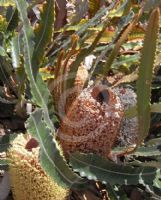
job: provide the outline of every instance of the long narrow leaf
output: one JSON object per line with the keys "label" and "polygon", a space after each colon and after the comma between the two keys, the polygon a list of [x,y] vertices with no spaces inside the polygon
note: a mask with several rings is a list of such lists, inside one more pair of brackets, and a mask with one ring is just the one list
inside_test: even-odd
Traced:
{"label": "long narrow leaf", "polygon": [[51,134],[51,132],[47,127],[44,121],[43,120],[43,112],[41,109],[37,109],[34,113],[31,114],[29,119],[27,120],[26,127],[29,133],[39,141],[40,149],[40,161],[42,166],[49,175],[60,184],[64,186],[67,186],[77,188],[83,188],[85,185],[85,181],[72,172],[69,168],[60,154],[60,150],[53,137]]}
{"label": "long narrow leaf", "polygon": [[45,49],[48,43],[51,42],[52,36],[53,27],[54,19],[54,14],[55,4],[53,0],[49,0],[44,4],[43,5],[43,11],[42,11],[40,16],[41,18],[40,24],[36,30],[35,31],[35,36],[34,43],[35,41],[35,46],[33,54],[33,60],[32,60],[34,67],[33,66],[33,71],[34,75],[36,75],[38,71],[40,62],[43,58],[44,52],[45,54]]}
{"label": "long narrow leaf", "polygon": [[[137,148],[134,152],[131,152],[130,156],[141,157],[139,156],[144,157],[153,157],[153,156],[157,157],[161,156],[161,146],[158,141],[158,145],[156,142],[154,146],[154,144],[149,144],[149,141],[148,143],[147,141],[146,146],[142,146]],[[112,150],[113,153],[118,155],[119,154],[124,151],[125,151],[125,147],[117,147]]]}
{"label": "long narrow leaf", "polygon": [[110,183],[111,185],[118,184],[122,185],[125,184],[134,184],[132,185],[141,184],[152,184],[153,180],[154,180],[156,175],[157,169],[153,167],[135,167],[120,165],[104,159],[101,157],[94,154],[85,154],[75,153],[71,155],[70,159],[70,163],[74,171],[79,172],[82,177],[86,177],[91,180],[97,180],[101,181],[105,183]]}
{"label": "long narrow leaf", "polygon": [[149,129],[150,125],[150,108],[151,88],[151,84],[153,71],[153,67],[155,59],[156,48],[158,36],[159,27],[159,23],[160,13],[159,8],[156,8],[151,14],[146,32],[142,53],[139,70],[139,76],[137,84],[137,91],[138,103],[137,101],[138,117],[139,128],[138,137],[138,145],[141,144],[144,139],[148,134]]}
{"label": "long narrow leaf", "polygon": [[[34,49],[34,35],[33,30],[30,24],[29,20],[27,16],[27,4],[24,0],[20,1],[21,0],[15,0],[17,7],[18,10],[20,14],[20,17],[23,23],[24,42],[25,48],[24,54],[25,64],[25,69],[27,76],[28,79],[30,83],[31,91],[33,99],[33,100],[38,106],[43,107],[44,111],[45,118],[48,122],[48,126],[50,126],[50,128],[54,130],[53,122],[50,119],[50,118],[47,105],[50,104],[51,97],[50,94],[49,90],[48,90],[46,85],[39,73],[36,78],[36,80],[33,74],[33,69],[32,60]],[[54,107],[52,110],[54,111]]]}

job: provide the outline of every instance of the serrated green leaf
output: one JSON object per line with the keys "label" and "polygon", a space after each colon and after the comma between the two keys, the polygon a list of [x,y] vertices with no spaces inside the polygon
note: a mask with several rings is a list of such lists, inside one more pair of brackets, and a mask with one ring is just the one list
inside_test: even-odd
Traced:
{"label": "serrated green leaf", "polygon": [[152,145],[154,146],[150,145],[152,146],[148,145],[150,146],[139,147],[136,151],[131,154],[132,155],[146,157],[156,156],[160,156],[161,154],[161,145]]}
{"label": "serrated green leaf", "polygon": [[[33,70],[32,72],[33,67],[31,62],[33,54],[34,45],[33,41],[34,37],[34,34],[31,26],[27,17],[27,5],[25,1],[17,1],[15,0],[20,14],[20,17],[23,23],[24,40],[25,48],[25,69],[28,76],[32,89],[33,98],[40,107],[43,103],[45,107],[46,107],[43,97],[43,95],[47,98],[45,100],[48,99],[49,95],[49,91],[47,90],[46,86],[41,79],[40,75],[37,79],[37,80],[40,84],[40,87],[36,86],[36,82],[33,76]],[[42,89],[43,93],[45,91],[47,91],[42,95],[41,90]],[[39,90],[41,87],[40,91]]]}
{"label": "serrated green leaf", "polygon": [[150,17],[145,36],[144,42],[140,64],[139,71],[139,77],[137,83],[137,95],[138,99],[137,103],[138,117],[139,128],[138,135],[138,144],[141,144],[144,139],[148,134],[149,129],[150,125],[150,107],[151,87],[152,75],[153,71],[153,67],[155,59],[156,46],[158,37],[160,12],[158,7],[157,9],[153,10],[153,11]]}
{"label": "serrated green leaf", "polygon": [[86,177],[91,180],[98,180],[103,182],[104,183],[110,183],[111,185],[118,184],[122,185],[125,184],[130,184],[134,185],[141,184],[152,184],[152,183],[155,178],[157,169],[152,167],[134,167],[122,165],[114,163],[94,154],[85,154],[75,153],[71,155],[70,159],[70,163],[74,171],[79,172],[82,177]]}
{"label": "serrated green leaf", "polygon": [[60,154],[60,150],[51,132],[47,127],[44,121],[43,120],[43,113],[42,109],[38,109],[33,113],[31,114],[29,119],[27,121],[26,126],[27,130],[32,136],[38,140],[40,147],[40,162],[42,166],[46,172],[52,178],[60,184],[64,186],[66,186],[74,188],[78,188],[80,189],[84,187],[86,182],[71,171],[67,165],[67,164],[63,158]]}
{"label": "serrated green leaf", "polygon": [[45,49],[49,42],[51,42],[52,38],[53,27],[54,21],[54,14],[55,4],[53,0],[49,0],[44,4],[43,5],[43,10],[41,13],[40,18],[40,23],[38,27],[35,31],[35,37],[34,41],[35,43],[35,47],[34,49],[32,63],[33,61],[33,69],[34,77],[37,73],[39,68],[39,65],[41,61],[43,58],[45,51]]}
{"label": "serrated green leaf", "polygon": [[[20,17],[23,23],[24,43],[25,47],[24,50],[25,70],[30,84],[31,90],[32,95],[34,103],[36,103],[36,104],[44,109],[44,116],[48,126],[53,130],[54,130],[53,122],[56,121],[56,117],[53,118],[53,121],[51,121],[50,117],[54,111],[54,110],[53,106],[51,109],[52,102],[51,104],[52,98],[46,84],[45,84],[40,75],[41,74],[37,74],[36,79],[33,74],[33,69],[32,60],[34,49],[34,33],[27,16],[27,5],[26,1],[22,0],[15,0],[17,7],[18,10],[20,14]],[[48,112],[48,110],[49,106],[50,108]]]}
{"label": "serrated green leaf", "polygon": [[27,80],[25,71],[23,63],[22,54],[23,56],[23,39],[21,35],[16,35],[12,38],[11,43],[11,51],[12,61],[12,65],[14,69],[16,76],[18,87],[17,92],[18,90],[18,96],[20,99],[25,92],[25,88],[26,80]]}
{"label": "serrated green leaf", "polygon": [[34,41],[34,34],[28,18],[27,15],[27,10],[28,6],[26,2],[27,1],[21,0],[23,1],[17,0],[15,0],[16,5],[20,15],[20,17],[23,23],[23,30],[22,28],[24,36],[25,52],[25,60],[26,66],[27,66],[31,67],[31,73],[32,73],[31,59],[33,54],[34,46],[33,39]]}

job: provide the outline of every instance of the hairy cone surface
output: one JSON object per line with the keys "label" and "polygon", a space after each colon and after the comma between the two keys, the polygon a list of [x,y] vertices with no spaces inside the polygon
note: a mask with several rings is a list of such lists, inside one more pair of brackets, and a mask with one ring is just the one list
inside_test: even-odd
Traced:
{"label": "hairy cone surface", "polygon": [[[124,117],[121,124],[120,133],[118,136],[117,141],[117,145],[122,146],[124,146],[135,145],[137,141],[138,129],[138,120],[136,116],[130,119]],[[124,110],[130,109],[128,108],[136,106],[137,102],[137,96],[133,89],[126,87],[116,87],[118,88],[114,88],[114,90],[117,95],[120,99],[122,106],[123,104]]]}
{"label": "hairy cone surface", "polygon": [[70,107],[68,111],[61,124],[58,134],[58,138],[64,151],[65,156],[68,157],[68,154],[72,152],[78,151],[86,153],[95,153],[107,158],[109,154],[117,136],[119,134],[120,126],[123,115],[123,109],[119,99],[112,90],[108,89],[107,86],[101,85],[97,85],[93,86],[87,88],[83,90]]}

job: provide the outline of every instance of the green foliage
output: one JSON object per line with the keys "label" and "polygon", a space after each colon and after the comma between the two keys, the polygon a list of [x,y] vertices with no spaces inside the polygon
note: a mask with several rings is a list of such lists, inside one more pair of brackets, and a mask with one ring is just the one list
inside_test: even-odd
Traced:
{"label": "green foliage", "polygon": [[[1,5],[4,7],[0,21],[0,80],[2,88],[0,92],[0,101],[6,104],[15,104],[19,101],[23,100],[32,104],[33,111],[26,122],[26,130],[39,142],[40,148],[40,162],[45,171],[55,180],[62,185],[77,189],[82,189],[87,186],[88,180],[96,180],[106,183],[106,188],[109,192],[111,199],[127,198],[125,193],[121,190],[120,185],[128,184],[148,187],[157,194],[160,194],[160,177],[161,161],[160,159],[161,151],[160,147],[161,143],[160,135],[153,133],[153,139],[145,141],[145,145],[141,144],[148,135],[151,121],[150,115],[153,113],[159,115],[161,108],[160,99],[161,95],[160,88],[160,81],[155,85],[151,78],[155,75],[157,80],[161,80],[159,75],[160,59],[159,22],[159,1],[146,1],[145,6],[134,1],[114,1],[107,7],[100,8],[100,1],[89,1],[89,8],[88,13],[81,13],[87,18],[73,25],[68,24],[58,31],[54,31],[55,9],[55,4],[53,0],[46,1],[40,6],[35,0],[28,4],[25,0],[15,0],[13,1],[3,1]],[[68,64],[72,77],[68,77],[60,83],[60,94],[73,87],[77,70],[87,56],[92,54],[96,56],[96,60],[89,71],[89,79],[96,80],[109,78],[109,71],[116,79],[114,82],[109,84],[111,88],[127,84],[137,90],[137,105],[125,111],[125,117],[130,118],[134,117],[138,114],[139,123],[138,144],[136,149],[129,147],[115,148],[112,152],[118,156],[119,164],[100,157],[93,154],[85,154],[75,153],[71,155],[69,164],[65,159],[56,138],[57,129],[55,125],[58,122],[53,105],[52,97],[48,88],[48,80],[41,76],[40,67],[44,74],[48,71],[52,78],[58,75],[66,75]],[[12,137],[9,135],[0,137],[0,152],[7,151]],[[159,96],[157,100],[151,99],[151,92],[156,89],[158,90]],[[6,160],[0,160],[0,169],[4,169],[7,165]],[[7,88],[14,98],[8,98],[8,94],[2,91]],[[38,18],[34,6],[42,8]],[[119,158],[120,154],[124,159],[123,163]],[[157,61],[155,63],[155,54],[158,54]],[[11,14],[7,17],[7,13],[11,10]],[[149,22],[146,28],[145,22]],[[122,76],[119,78],[120,72]],[[157,47],[157,40],[159,44]],[[141,60],[139,65],[140,56]]]}
{"label": "green foliage", "polygon": [[115,45],[109,56],[110,57],[108,57],[106,62],[102,73],[106,76],[108,73],[114,60],[118,54],[119,50],[121,46],[127,39],[129,34],[132,30],[138,21],[142,13],[142,10],[140,10],[140,12],[134,16],[134,17],[131,23],[126,27],[125,26],[125,30],[123,30],[123,31],[115,44]]}
{"label": "green foliage", "polygon": [[[9,20],[8,21],[7,27],[6,30],[7,33],[14,31],[17,27],[18,25],[18,12],[17,8],[13,8],[15,9],[12,9],[12,13]],[[11,12],[10,10],[9,12]]]}
{"label": "green foliage", "polygon": [[79,172],[82,177],[86,177],[91,180],[97,180],[101,181],[106,184],[109,183],[113,185],[116,184],[121,184],[119,185],[128,184],[134,184],[132,185],[139,184],[152,184],[152,183],[156,176],[157,169],[152,167],[133,167],[116,164],[110,161],[104,159],[96,155],[92,154],[86,154],[88,155],[78,153],[74,153],[70,158],[70,163],[72,167],[75,172]]}
{"label": "green foliage", "polygon": [[[109,8],[108,8],[104,7],[106,8],[101,8],[96,14],[96,15],[85,23],[81,24],[78,26],[78,30],[74,31],[76,32],[74,33],[80,37],[89,29],[87,28],[93,27],[98,25],[102,17],[107,15],[107,14],[109,10]],[[57,48],[52,52],[50,56],[51,56],[51,62],[52,60],[51,64],[53,64],[53,60],[56,60],[52,58],[55,55],[62,49],[67,49],[69,48],[69,44],[71,44],[71,39],[69,36],[66,41],[62,41],[64,42]],[[67,29],[63,29],[64,31]],[[69,29],[70,31],[70,28]],[[88,35],[88,32],[87,33]]]}
{"label": "green foliage", "polygon": [[40,162],[45,171],[55,180],[60,184],[67,187],[80,189],[86,186],[86,181],[85,181],[76,175],[71,171],[60,153],[60,149],[58,145],[53,137],[52,132],[52,130],[48,129],[47,125],[43,119],[44,118],[44,114],[42,109],[38,109],[33,113],[32,113],[27,121],[26,126],[26,127],[28,131],[32,136],[38,140],[40,147]]}
{"label": "green foliage", "polygon": [[146,136],[148,135],[148,133],[150,125],[150,107],[151,89],[151,85],[153,69],[155,58],[156,50],[157,38],[158,40],[159,23],[160,13],[159,8],[156,8],[152,13],[150,17],[145,37],[144,42],[140,64],[139,71],[139,77],[137,83],[137,96],[138,100],[137,102],[139,130],[138,135],[138,144],[141,144]]}
{"label": "green foliage", "polygon": [[[32,96],[35,103],[43,109],[38,111],[33,114],[31,114],[29,119],[27,123],[27,130],[40,142],[41,152],[41,162],[44,169],[53,179],[57,179],[54,169],[69,187],[81,187],[83,185],[78,183],[78,186],[76,182],[80,180],[77,176],[75,176],[66,164],[57,147],[58,146],[56,140],[53,139],[53,143],[52,140],[53,136],[50,133],[54,134],[54,127],[53,122],[50,118],[50,114],[48,108],[54,112],[54,108],[49,108],[50,104],[51,97],[46,85],[41,78],[40,74],[37,74],[36,79],[33,74],[32,58],[34,54],[33,53],[34,46],[33,42],[34,36],[33,31],[29,23],[27,16],[27,11],[26,13],[27,7],[25,1],[20,1],[16,0],[16,4],[20,14],[20,17],[23,23],[24,40],[25,50],[24,54],[25,64],[25,68],[28,79],[30,83]],[[42,121],[42,111],[43,114],[44,122]]]}
{"label": "green foliage", "polygon": [[[161,155],[161,148],[160,144],[154,145],[148,143],[148,144],[145,145],[147,146],[141,146],[136,149],[137,150],[131,153],[130,152],[130,156],[141,157],[157,157]],[[119,148],[115,148],[111,151],[115,154],[119,154],[124,151],[125,147],[117,147]]]}
{"label": "green foliage", "polygon": [[[54,130],[53,123],[50,118],[47,106],[50,106],[51,97],[46,85],[43,81],[39,73],[35,79],[33,72],[32,57],[33,59],[34,45],[33,41],[34,39],[34,34],[31,26],[27,17],[27,11],[26,13],[27,7],[27,6],[25,2],[23,1],[16,1],[17,7],[20,13],[20,16],[23,23],[24,41],[25,50],[24,55],[25,65],[25,69],[28,79],[30,83],[33,100],[38,106],[43,107],[44,111],[44,116],[48,123],[47,123],[50,128]],[[52,112],[54,112],[54,107],[53,110]]]}
{"label": "green foliage", "polygon": [[36,29],[34,33],[35,33],[34,41],[35,43],[34,49],[32,63],[33,61],[33,71],[34,75],[37,74],[39,67],[45,53],[45,49],[49,43],[50,42],[51,42],[53,34],[54,15],[54,5],[55,5],[53,0],[48,0],[43,6],[43,11],[41,12],[40,19],[40,23]]}
{"label": "green foliage", "polygon": [[[91,45],[86,49],[81,49],[81,50],[76,59],[75,62],[74,61],[70,67],[70,72],[75,73],[75,75],[77,71],[79,66],[80,66],[81,63],[85,58],[86,57],[92,53],[101,37],[105,30],[107,26],[108,22],[109,21],[105,22],[105,23],[101,31],[100,31],[95,39]],[[67,88],[66,89],[72,88],[74,86],[75,76],[72,76],[74,77],[70,79],[67,84]]]}

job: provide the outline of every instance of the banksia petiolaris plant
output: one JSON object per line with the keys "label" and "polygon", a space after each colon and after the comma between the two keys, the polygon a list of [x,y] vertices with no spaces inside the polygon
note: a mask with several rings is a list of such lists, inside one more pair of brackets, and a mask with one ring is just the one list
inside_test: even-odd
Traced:
{"label": "banksia petiolaris plant", "polygon": [[58,136],[63,149],[66,156],[68,156],[68,153],[78,151],[86,153],[95,153],[107,158],[109,155],[112,147],[119,132],[120,126],[122,120],[123,114],[123,109],[119,99],[113,91],[106,86],[102,85],[96,85],[94,86],[90,86],[82,91],[80,95],[76,99],[69,109],[66,116],[64,118],[58,133]]}
{"label": "banksia petiolaris plant", "polygon": [[[57,185],[54,181],[73,189],[82,189],[82,185],[86,187],[91,184],[84,185],[87,180],[102,181],[110,191],[109,186],[117,189],[116,195],[119,196],[118,185],[148,185],[151,190],[155,181],[155,187],[160,187],[160,158],[160,149],[157,145],[138,148],[129,148],[131,144],[141,145],[148,134],[150,123],[150,114],[151,110],[150,99],[152,85],[151,83],[159,28],[159,9],[154,9],[149,20],[147,31],[135,29],[138,23],[149,16],[145,12],[151,12],[152,7],[147,11],[142,3],[138,3],[134,10],[133,4],[128,1],[115,1],[107,8],[100,9],[95,16],[84,24],[77,24],[71,29],[73,36],[68,38],[71,26],[54,33],[54,0],[44,1],[43,7],[40,11],[40,16],[36,15],[33,20],[29,12],[35,10],[23,0],[14,0],[19,15],[7,20],[12,26],[7,25],[7,33],[1,43],[0,59],[5,59],[3,68],[5,72],[6,66],[13,65],[18,78],[17,84],[20,90],[14,95],[19,100],[24,97],[26,101],[33,105],[32,110],[26,123],[27,132],[39,142],[39,147],[31,148],[32,144],[19,137],[19,142],[14,141],[8,153],[10,168],[10,173],[14,195],[16,199],[55,199],[65,198],[68,192]],[[139,68],[138,81],[137,86],[133,85],[137,93],[138,99],[130,89],[124,88],[114,89],[115,84],[111,88],[101,85],[91,85],[84,89],[84,83],[88,84],[86,80],[88,75],[94,81],[98,74],[101,80],[101,74],[105,79],[110,73],[125,72],[120,66],[127,63],[125,74],[132,76]],[[52,70],[55,80],[59,82],[53,90],[54,96],[54,103],[45,83],[40,68],[55,66]],[[96,61],[88,72],[85,68],[81,66],[84,60],[89,55],[96,55]],[[133,117],[138,112],[138,120],[123,118],[124,110],[132,106],[135,111]],[[117,154],[117,164],[99,156],[108,157],[113,146],[117,147],[111,151]],[[141,33],[140,42],[131,43],[129,36],[134,29],[132,36],[137,39],[137,33]],[[145,38],[140,67],[138,66],[139,50],[142,45],[144,33]],[[55,127],[58,123],[55,113],[64,114],[60,121],[60,126],[59,130]],[[126,102],[124,98],[131,95],[133,103]],[[58,142],[60,142],[67,160],[65,160]],[[21,22],[12,24],[18,16]],[[19,69],[24,72],[25,76],[19,74]],[[117,148],[118,143],[125,147]],[[139,130],[137,136],[131,135]],[[59,191],[59,197],[57,197],[55,190]],[[101,34],[105,33],[105,37],[101,38]],[[112,34],[109,36],[109,29]],[[7,47],[7,54],[4,54]],[[5,86],[7,82],[3,80]],[[145,158],[140,159],[140,155]],[[125,78],[122,83],[126,82]],[[123,199],[125,197],[117,197]],[[84,154],[79,152],[89,153]],[[38,157],[39,148],[40,152]]]}
{"label": "banksia petiolaris plant", "polygon": [[12,146],[9,150],[8,152],[9,166],[9,174],[10,176],[13,195],[15,200],[25,200],[23,199],[30,200],[63,200],[67,199],[67,198],[69,191],[65,189],[60,186],[49,177],[44,171],[41,166],[39,162],[39,147],[33,148],[29,150],[25,148],[27,144],[27,140],[24,135],[18,135],[14,141],[12,142]]}

